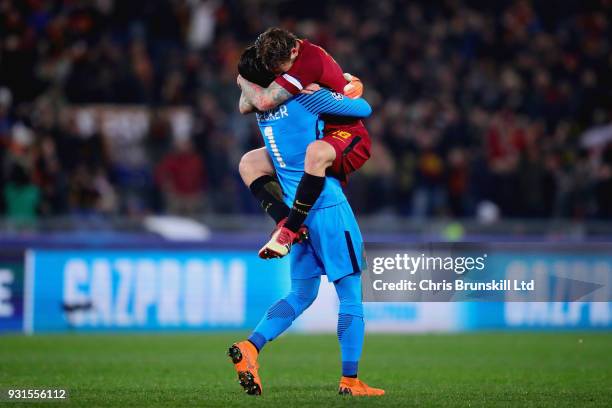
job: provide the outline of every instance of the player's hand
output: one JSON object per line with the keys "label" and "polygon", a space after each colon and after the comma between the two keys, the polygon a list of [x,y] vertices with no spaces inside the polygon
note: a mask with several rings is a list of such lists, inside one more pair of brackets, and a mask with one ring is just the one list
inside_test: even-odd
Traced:
{"label": "player's hand", "polygon": [[301,90],[300,93],[305,94],[312,94],[320,90],[321,88],[317,83],[313,83],[311,84],[310,84]]}
{"label": "player's hand", "polygon": [[343,89],[344,95],[352,99],[356,99],[361,97],[363,93],[363,84],[359,78],[348,73],[344,73],[343,75],[345,79],[349,82]]}

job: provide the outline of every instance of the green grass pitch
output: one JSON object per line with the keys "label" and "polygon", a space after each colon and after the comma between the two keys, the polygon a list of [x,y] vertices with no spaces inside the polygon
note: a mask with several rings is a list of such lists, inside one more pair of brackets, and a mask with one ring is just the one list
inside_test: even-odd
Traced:
{"label": "green grass pitch", "polygon": [[[244,336],[239,333],[216,334],[130,335],[90,335],[0,336],[0,388],[32,388],[63,387],[70,390],[69,402],[39,404],[35,406],[126,407],[171,407],[204,406],[287,407],[422,406],[498,406],[543,407],[612,406],[612,333],[498,333],[450,335],[367,335],[359,376],[369,384],[387,389],[387,395],[378,399],[351,398],[337,395],[339,375],[339,349],[334,335],[286,335],[268,345],[260,357],[264,396],[258,397],[246,396],[237,383],[236,376],[225,354],[228,345]],[[23,404],[11,403],[5,405],[15,407]]]}

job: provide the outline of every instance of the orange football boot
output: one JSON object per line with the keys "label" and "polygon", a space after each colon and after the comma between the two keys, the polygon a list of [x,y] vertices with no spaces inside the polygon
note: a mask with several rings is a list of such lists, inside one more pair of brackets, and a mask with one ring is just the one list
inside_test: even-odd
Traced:
{"label": "orange football boot", "polygon": [[244,389],[247,394],[252,395],[261,395],[263,389],[261,380],[258,374],[258,370],[259,366],[257,362],[258,352],[255,346],[247,340],[234,344],[228,349],[228,354],[235,368],[238,375],[239,383]]}
{"label": "orange football boot", "polygon": [[385,394],[385,391],[382,389],[374,388],[369,386],[357,378],[346,377],[342,376],[339,387],[339,394],[343,395],[362,396],[381,396]]}

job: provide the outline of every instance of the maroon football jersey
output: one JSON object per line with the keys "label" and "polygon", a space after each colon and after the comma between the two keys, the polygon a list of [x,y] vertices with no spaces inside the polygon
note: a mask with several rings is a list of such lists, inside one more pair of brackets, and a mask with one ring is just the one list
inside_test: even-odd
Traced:
{"label": "maroon football jersey", "polygon": [[[313,44],[306,40],[300,40],[300,47],[298,55],[289,71],[277,77],[274,81],[293,95],[297,94],[305,87],[310,84],[315,83],[332,90],[343,95],[344,86],[348,83],[343,76],[343,70],[330,54],[329,54],[321,47]],[[362,122],[353,118],[335,118],[326,118],[326,125],[325,134],[330,129],[338,129],[347,125],[354,126]]]}

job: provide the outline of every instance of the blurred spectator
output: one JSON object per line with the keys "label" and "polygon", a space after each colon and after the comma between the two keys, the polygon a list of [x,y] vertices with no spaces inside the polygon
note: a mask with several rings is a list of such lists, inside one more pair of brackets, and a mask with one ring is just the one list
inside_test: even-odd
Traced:
{"label": "blurred spectator", "polygon": [[188,39],[189,44],[193,49],[200,50],[209,46],[212,42],[214,38],[215,26],[216,22],[215,17],[216,10],[219,5],[219,2],[215,0],[189,0],[188,2],[191,8],[191,17],[189,26]]}
{"label": "blurred spectator", "polygon": [[64,201],[66,194],[64,186],[65,181],[54,141],[50,136],[42,136],[38,147],[35,154],[33,167],[35,184],[40,188],[42,197],[41,210],[41,215],[49,215],[61,213],[65,207]]}
{"label": "blurred spectator", "polygon": [[612,145],[609,144],[604,152],[602,156],[602,161],[597,171],[596,193],[597,201],[598,215],[604,219],[612,219]]}
{"label": "blurred spectator", "polygon": [[84,217],[94,217],[115,212],[116,208],[116,196],[113,188],[106,177],[103,170],[98,167],[93,169],[83,164],[77,167],[72,174],[69,187],[69,198],[70,206],[73,215]]}
{"label": "blurred spectator", "polygon": [[166,209],[172,214],[189,215],[196,215],[206,208],[205,198],[204,194],[206,185],[206,181],[203,162],[199,155],[194,151],[191,141],[184,139],[178,139],[175,143],[175,149],[167,154],[159,164],[156,170],[156,179],[164,196]]}
{"label": "blurred spectator", "polygon": [[10,170],[8,181],[4,187],[3,195],[6,207],[6,214],[8,218],[17,224],[27,226],[37,219],[37,212],[40,201],[40,192],[37,186],[32,183],[26,169],[22,165],[16,164]]}

